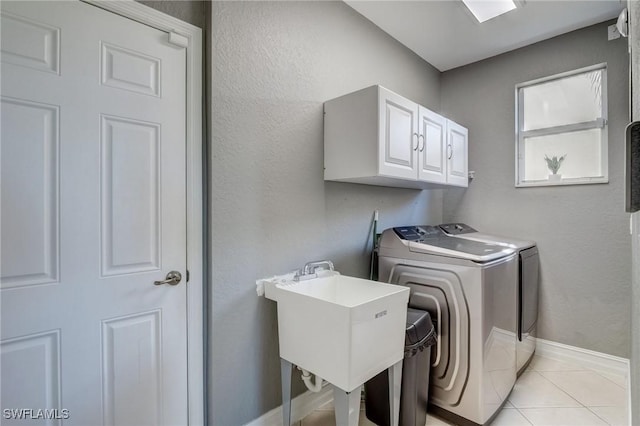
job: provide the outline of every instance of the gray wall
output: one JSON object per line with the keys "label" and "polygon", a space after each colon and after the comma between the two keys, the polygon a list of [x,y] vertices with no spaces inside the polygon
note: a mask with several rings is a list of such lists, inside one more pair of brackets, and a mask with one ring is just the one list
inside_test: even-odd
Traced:
{"label": "gray wall", "polygon": [[158,0],[154,1],[144,0],[135,0],[138,2],[167,14],[204,29],[205,27],[205,7],[207,2],[203,0]]}
{"label": "gray wall", "polygon": [[[446,190],[444,198],[444,220],[465,222],[482,231],[537,240],[540,249],[541,275],[539,318],[539,337],[553,341],[628,358],[630,354],[630,311],[631,277],[629,217],[624,211],[623,142],[624,127],[628,121],[628,58],[625,39],[607,42],[607,23],[603,23],[467,66],[443,73],[441,92],[443,114],[469,127],[469,167],[476,172],[476,177],[467,190]],[[514,86],[518,83],[603,62],[608,62],[609,159],[609,184],[529,188],[514,188],[514,161],[515,151],[514,128]]]}
{"label": "gray wall", "polygon": [[323,101],[378,83],[431,108],[440,109],[439,72],[341,2],[213,2],[212,7],[210,194],[211,305],[209,373],[209,422],[216,425],[239,425],[250,421],[280,404],[278,341],[275,303],[255,295],[255,279],[293,270],[314,259],[332,259],[341,273],[358,276],[368,276],[368,243],[373,209],[380,209],[381,228],[410,223],[439,223],[442,211],[442,193],[327,182],[323,182]]}

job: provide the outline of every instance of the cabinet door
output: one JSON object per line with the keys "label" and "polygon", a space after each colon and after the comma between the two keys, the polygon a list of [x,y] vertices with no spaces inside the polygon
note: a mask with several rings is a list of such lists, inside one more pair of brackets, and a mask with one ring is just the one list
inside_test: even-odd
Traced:
{"label": "cabinet door", "polygon": [[447,120],[447,183],[450,185],[468,187],[468,164],[467,159],[468,137],[468,130],[451,120]]}
{"label": "cabinet door", "polygon": [[418,105],[398,95],[380,88],[379,99],[379,174],[384,176],[407,179],[416,180],[417,176],[417,157],[418,139],[417,135]]}
{"label": "cabinet door", "polygon": [[418,179],[436,183],[446,183],[447,178],[446,171],[446,162],[447,158],[446,149],[446,127],[447,119],[425,108],[420,107],[419,112],[419,133],[418,166],[419,166]]}

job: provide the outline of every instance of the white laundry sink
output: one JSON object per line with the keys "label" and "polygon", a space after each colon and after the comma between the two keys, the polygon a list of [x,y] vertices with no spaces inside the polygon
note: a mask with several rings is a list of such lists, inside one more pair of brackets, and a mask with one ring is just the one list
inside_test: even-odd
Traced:
{"label": "white laundry sink", "polygon": [[290,279],[275,280],[265,284],[265,296],[277,302],[280,357],[321,377],[346,392],[351,392],[372,377],[403,359],[407,307],[409,296],[409,288],[341,275],[333,271],[320,271],[317,278],[301,281]]}

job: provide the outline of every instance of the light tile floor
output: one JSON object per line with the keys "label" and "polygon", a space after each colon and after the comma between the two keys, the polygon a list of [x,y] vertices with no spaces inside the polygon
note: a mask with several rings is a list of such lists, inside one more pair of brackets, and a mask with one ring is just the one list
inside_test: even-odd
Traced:
{"label": "light tile floor", "polygon": [[[598,372],[578,364],[563,362],[535,355],[530,365],[518,380],[506,404],[492,424],[497,426],[629,426],[628,414],[627,379],[624,375]],[[332,403],[328,403],[300,421],[297,426],[335,426],[335,417]],[[451,424],[428,413],[426,426],[450,426]],[[372,422],[368,421],[362,409],[359,422],[359,426],[375,426]]]}

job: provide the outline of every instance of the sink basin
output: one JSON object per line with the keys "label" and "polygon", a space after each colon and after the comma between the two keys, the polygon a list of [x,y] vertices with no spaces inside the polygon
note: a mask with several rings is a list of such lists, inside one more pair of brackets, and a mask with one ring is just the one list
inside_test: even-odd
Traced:
{"label": "sink basin", "polygon": [[265,296],[277,302],[280,357],[326,380],[346,392],[351,392],[372,377],[403,359],[406,314],[409,295],[409,288],[341,275],[333,271],[322,271],[317,278],[297,282],[291,279],[280,279],[265,284]]}

